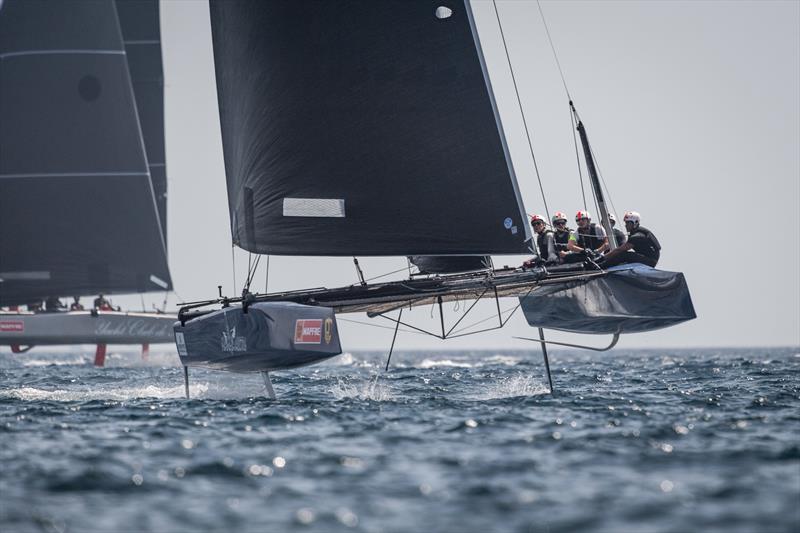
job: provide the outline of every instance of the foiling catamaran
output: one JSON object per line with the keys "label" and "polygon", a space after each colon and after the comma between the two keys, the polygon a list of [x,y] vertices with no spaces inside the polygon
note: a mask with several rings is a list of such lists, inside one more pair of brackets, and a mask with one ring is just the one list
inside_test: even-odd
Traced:
{"label": "foiling catamaran", "polygon": [[103,365],[107,344],[143,344],[143,355],[151,343],[172,343],[174,316],[156,312],[126,312],[97,309],[54,312],[26,312],[18,309],[48,298],[167,291],[172,289],[166,249],[166,182],[162,66],[158,0],[140,0],[48,2],[5,0],[0,5],[0,307],[0,345],[10,345],[15,353],[26,351],[35,345],[97,344],[95,364]]}
{"label": "foiling catamaran", "polygon": [[[497,328],[504,326],[512,314],[500,311],[499,298],[517,298],[528,323],[537,329],[547,364],[545,328],[581,333],[614,335],[609,349],[622,333],[656,330],[696,317],[683,275],[638,265],[624,265],[605,270],[592,263],[551,267],[494,269],[486,258],[493,254],[524,254],[532,251],[530,232],[483,56],[469,1],[422,0],[323,2],[304,1],[210,0],[211,24],[233,244],[255,254],[330,256],[408,256],[420,272],[403,281],[366,283],[359,269],[360,283],[334,289],[322,288],[267,294],[249,293],[251,273],[241,297],[222,297],[183,305],[174,329],[188,397],[188,366],[245,372],[262,372],[269,395],[274,396],[268,372],[313,364],[341,353],[336,314],[361,312],[391,320],[412,329],[444,339],[486,331],[460,328],[465,315],[448,327],[442,305],[455,300],[477,302],[488,297],[497,301]],[[403,309],[423,305],[438,305],[440,317],[435,333],[402,321]],[[578,122],[594,192],[609,237],[605,204],[583,124]]]}

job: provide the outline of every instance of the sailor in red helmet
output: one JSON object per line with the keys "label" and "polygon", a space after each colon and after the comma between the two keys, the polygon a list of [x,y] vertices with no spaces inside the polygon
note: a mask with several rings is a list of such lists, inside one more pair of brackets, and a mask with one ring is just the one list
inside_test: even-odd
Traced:
{"label": "sailor in red helmet", "polygon": [[651,267],[655,267],[660,257],[661,246],[654,234],[646,228],[640,225],[640,213],[633,211],[627,211],[624,216],[625,227],[628,232],[628,237],[627,241],[610,252],[601,260],[600,265],[604,268],[626,263],[641,263]]}
{"label": "sailor in red helmet", "polygon": [[552,230],[548,229],[545,219],[537,214],[531,215],[531,225],[536,235],[536,243],[538,252],[538,256],[524,262],[523,267],[530,268],[538,264],[543,263],[549,265],[559,263],[559,257],[557,253]]}
{"label": "sailor in red helmet", "polygon": [[568,247],[571,252],[585,256],[587,251],[592,251],[600,254],[609,249],[609,241],[604,229],[599,225],[591,222],[591,214],[587,211],[578,210],[575,219],[579,229],[572,233],[569,240]]}
{"label": "sailor in red helmet", "polygon": [[571,229],[567,227],[567,216],[563,213],[557,210],[552,217],[552,220],[554,231],[553,237],[555,242],[556,252],[562,262],[568,254],[568,243],[571,232]]}

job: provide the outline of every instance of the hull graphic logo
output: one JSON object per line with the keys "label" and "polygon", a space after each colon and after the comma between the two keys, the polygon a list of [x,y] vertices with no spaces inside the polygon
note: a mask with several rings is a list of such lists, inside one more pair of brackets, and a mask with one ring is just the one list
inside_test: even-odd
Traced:
{"label": "hull graphic logo", "polygon": [[175,332],[175,340],[177,349],[180,356],[188,356],[188,352],[185,341],[184,334],[181,332]]}
{"label": "hull graphic logo", "polygon": [[24,332],[24,321],[0,321],[0,332],[9,332],[13,333],[18,332]]}
{"label": "hull graphic logo", "polygon": [[324,324],[324,339],[326,344],[330,344],[332,338],[333,320],[330,318],[326,318]]}
{"label": "hull graphic logo", "polygon": [[234,326],[229,330],[222,330],[221,349],[224,352],[243,352],[247,350],[246,337],[236,335],[236,326]]}
{"label": "hull graphic logo", "polygon": [[320,344],[322,339],[322,319],[296,319],[294,342],[296,344]]}

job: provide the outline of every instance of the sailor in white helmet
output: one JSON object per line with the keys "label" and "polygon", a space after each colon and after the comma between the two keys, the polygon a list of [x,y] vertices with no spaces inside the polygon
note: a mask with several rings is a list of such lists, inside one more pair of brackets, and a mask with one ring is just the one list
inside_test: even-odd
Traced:
{"label": "sailor in white helmet", "polygon": [[638,212],[629,211],[624,214],[625,227],[628,233],[627,241],[610,252],[598,263],[604,268],[626,263],[641,263],[648,266],[655,267],[660,257],[661,246],[654,234],[646,228],[640,225],[640,216]]}
{"label": "sailor in white helmet", "polygon": [[626,242],[627,236],[625,232],[616,227],[616,218],[614,213],[609,212],[608,216],[611,228],[615,238],[616,246],[620,246]]}

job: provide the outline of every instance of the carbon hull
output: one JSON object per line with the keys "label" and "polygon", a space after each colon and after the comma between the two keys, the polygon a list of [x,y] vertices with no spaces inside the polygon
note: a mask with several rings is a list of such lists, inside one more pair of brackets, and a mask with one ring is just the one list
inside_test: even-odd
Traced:
{"label": "carbon hull", "polygon": [[0,312],[0,345],[55,345],[78,344],[153,344],[173,342],[172,327],[176,318],[175,315],[148,313],[105,311],[71,311],[51,313],[16,313]]}
{"label": "carbon hull", "polygon": [[194,366],[238,372],[253,372],[289,369],[313,364],[340,354],[341,347],[333,309],[303,305],[287,302],[252,303],[245,312],[241,306],[231,306],[187,320],[183,324],[179,321],[174,323],[175,341],[181,361],[184,366]]}
{"label": "carbon hull", "polygon": [[584,334],[604,334],[645,332],[664,328],[696,318],[690,294],[683,274],[658,270],[639,264],[616,266],[608,270],[604,276],[583,280],[568,281],[538,287],[528,295],[521,298],[521,308],[530,326]]}

